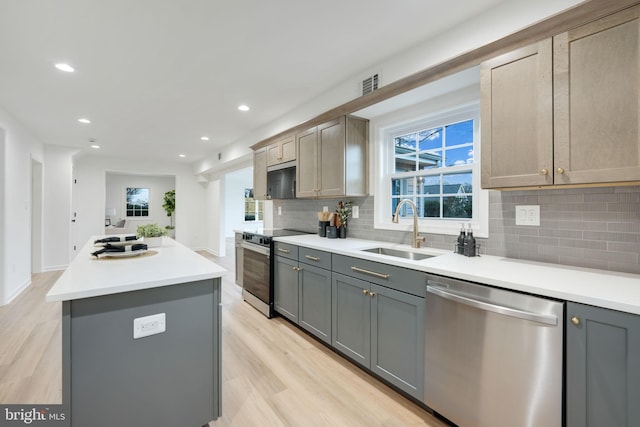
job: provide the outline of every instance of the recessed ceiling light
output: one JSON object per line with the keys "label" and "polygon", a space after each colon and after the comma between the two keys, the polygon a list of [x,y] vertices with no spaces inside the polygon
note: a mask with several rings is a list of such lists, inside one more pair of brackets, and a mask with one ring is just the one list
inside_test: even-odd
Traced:
{"label": "recessed ceiling light", "polygon": [[92,122],[89,119],[85,118],[80,118],[79,117],[78,122],[85,124],[88,124]]}
{"label": "recessed ceiling light", "polygon": [[91,145],[91,148],[98,149],[101,147],[98,145]]}
{"label": "recessed ceiling light", "polygon": [[250,110],[250,108],[246,105],[243,104],[238,107],[238,110],[245,112]]}
{"label": "recessed ceiling light", "polygon": [[180,159],[181,158],[185,158],[187,156],[184,154],[179,154]]}
{"label": "recessed ceiling light", "polygon": [[208,141],[211,139],[207,136],[202,136],[200,139],[203,141]]}
{"label": "recessed ceiling light", "polygon": [[66,72],[74,72],[75,70],[71,65],[64,63],[56,63],[55,66],[58,70]]}

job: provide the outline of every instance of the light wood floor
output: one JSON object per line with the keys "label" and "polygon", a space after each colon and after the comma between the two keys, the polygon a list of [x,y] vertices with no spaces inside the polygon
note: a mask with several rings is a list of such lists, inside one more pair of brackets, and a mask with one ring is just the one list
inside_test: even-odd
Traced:
{"label": "light wood floor", "polygon": [[[397,393],[281,318],[267,319],[241,299],[241,288],[234,284],[233,256],[218,258],[201,253],[229,270],[229,274],[223,278],[222,337],[222,418],[210,423],[210,427],[237,426],[420,426],[442,427],[446,426],[419,406]],[[0,309],[0,404],[61,403],[61,332],[60,327],[61,303],[44,303],[44,296],[60,273],[42,273],[34,276],[32,285],[12,303]]]}

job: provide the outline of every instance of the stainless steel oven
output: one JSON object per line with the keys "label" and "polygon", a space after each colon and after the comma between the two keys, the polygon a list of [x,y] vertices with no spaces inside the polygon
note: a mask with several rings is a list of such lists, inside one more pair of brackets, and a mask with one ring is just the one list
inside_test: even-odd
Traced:
{"label": "stainless steel oven", "polygon": [[243,254],[243,298],[267,317],[272,317],[272,303],[270,279],[270,245],[263,245],[244,241],[241,243]]}
{"label": "stainless steel oven", "polygon": [[283,229],[261,229],[243,233],[241,245],[243,256],[242,266],[243,288],[242,294],[244,299],[267,317],[271,318],[274,314],[273,300],[274,296],[273,265],[271,255],[273,248],[273,238],[278,237],[314,233],[312,232]]}

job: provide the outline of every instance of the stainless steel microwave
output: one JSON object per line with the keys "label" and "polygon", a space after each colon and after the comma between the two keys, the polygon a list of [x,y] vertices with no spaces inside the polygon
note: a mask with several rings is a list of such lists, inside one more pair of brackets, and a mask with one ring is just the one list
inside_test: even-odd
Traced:
{"label": "stainless steel microwave", "polygon": [[293,161],[269,167],[267,173],[267,194],[270,199],[294,199],[296,196],[296,163]]}

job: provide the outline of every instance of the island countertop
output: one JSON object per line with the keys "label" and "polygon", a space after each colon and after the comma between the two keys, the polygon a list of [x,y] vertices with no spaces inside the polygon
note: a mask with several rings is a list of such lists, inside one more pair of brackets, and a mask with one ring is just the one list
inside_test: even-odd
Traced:
{"label": "island countertop", "polygon": [[93,237],[79,252],[76,257],[52,287],[46,296],[48,302],[73,300],[152,288],[221,277],[226,273],[225,269],[170,238],[164,238],[162,246],[149,249],[148,253],[139,256],[118,258],[94,257],[90,254],[99,249],[93,242],[100,237]]}

